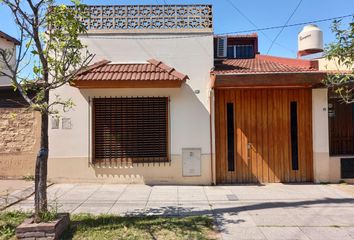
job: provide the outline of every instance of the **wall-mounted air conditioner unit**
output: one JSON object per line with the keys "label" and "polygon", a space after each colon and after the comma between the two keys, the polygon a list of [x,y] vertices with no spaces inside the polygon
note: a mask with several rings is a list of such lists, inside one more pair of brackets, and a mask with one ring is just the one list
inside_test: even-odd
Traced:
{"label": "wall-mounted air conditioner unit", "polygon": [[217,40],[217,57],[220,58],[226,58],[227,56],[227,37],[218,37]]}

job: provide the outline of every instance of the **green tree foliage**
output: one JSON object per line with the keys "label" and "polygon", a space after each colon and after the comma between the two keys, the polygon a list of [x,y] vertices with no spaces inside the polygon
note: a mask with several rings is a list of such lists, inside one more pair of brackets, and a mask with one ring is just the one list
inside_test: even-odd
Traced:
{"label": "green tree foliage", "polygon": [[[85,6],[78,1],[72,0],[72,6],[58,4],[53,0],[0,0],[1,4],[6,6],[11,11],[20,35],[20,45],[15,49],[0,49],[0,59],[3,63],[3,67],[0,71],[0,76],[6,77],[11,79],[15,89],[19,91],[28,103],[31,109],[40,112],[42,121],[41,128],[40,150],[37,156],[35,171],[35,214],[38,221],[41,221],[40,216],[47,212],[47,196],[46,192],[47,174],[47,163],[49,150],[48,141],[48,120],[49,116],[59,114],[59,109],[66,111],[74,105],[71,99],[61,99],[60,96],[49,96],[49,92],[71,82],[78,72],[89,64],[93,57],[81,42],[79,36],[86,33],[86,28],[79,19],[87,17],[85,10]],[[29,66],[32,70],[30,74],[24,74],[22,70]]]}
{"label": "green tree foliage", "polygon": [[326,57],[328,60],[332,60],[336,62],[338,66],[342,66],[350,70],[348,72],[342,73],[340,72],[332,74],[328,74],[325,80],[325,84],[337,94],[339,95],[344,102],[349,103],[354,103],[354,41],[353,43],[354,35],[354,21],[350,22],[348,29],[342,29],[342,25],[340,20],[336,20],[332,26],[332,30],[335,34],[336,40],[332,43],[327,46],[325,50]]}

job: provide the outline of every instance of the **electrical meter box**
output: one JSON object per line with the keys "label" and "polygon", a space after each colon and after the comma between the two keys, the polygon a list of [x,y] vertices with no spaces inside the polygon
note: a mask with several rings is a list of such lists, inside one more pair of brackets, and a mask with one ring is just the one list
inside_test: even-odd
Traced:
{"label": "electrical meter box", "polygon": [[182,172],[183,176],[201,176],[201,149],[199,148],[183,148],[182,151],[182,158],[183,164],[182,162],[183,167]]}

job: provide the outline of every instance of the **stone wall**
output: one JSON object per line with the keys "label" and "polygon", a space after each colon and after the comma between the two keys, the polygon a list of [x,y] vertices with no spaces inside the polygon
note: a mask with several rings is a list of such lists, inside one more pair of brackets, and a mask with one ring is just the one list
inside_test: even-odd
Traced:
{"label": "stone wall", "polygon": [[0,177],[5,178],[20,178],[24,176],[33,176],[34,174],[35,161],[37,152],[39,148],[40,124],[40,117],[39,113],[33,112],[23,108],[0,108]]}

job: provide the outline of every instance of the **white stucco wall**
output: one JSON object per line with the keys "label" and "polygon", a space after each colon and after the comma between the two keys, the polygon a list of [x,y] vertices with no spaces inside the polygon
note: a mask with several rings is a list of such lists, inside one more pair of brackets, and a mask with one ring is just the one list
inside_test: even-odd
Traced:
{"label": "white stucco wall", "polygon": [[[16,60],[16,51],[14,43],[13,43],[9,41],[4,39],[5,38],[0,38],[0,49],[4,49],[12,51],[14,51],[14,57],[11,58],[11,64],[14,65]],[[11,84],[11,80],[7,77],[3,76],[0,76],[0,86],[9,85]],[[2,61],[2,58],[0,61],[0,70],[7,69],[5,65]],[[9,73],[8,70],[7,72]]]}
{"label": "white stucco wall", "polygon": [[[341,181],[341,177],[340,170],[341,166],[340,161],[341,158],[349,158],[354,156],[330,156],[329,149],[329,136],[328,113],[328,91],[325,87],[321,89],[313,89],[313,138],[314,160],[314,170],[315,182],[331,182],[335,183]],[[324,59],[319,59],[319,70],[348,70],[348,68],[344,66],[340,66],[334,61],[329,61],[323,58]],[[354,179],[342,179],[347,182],[353,183]]]}
{"label": "white stucco wall", "polygon": [[328,107],[327,89],[323,88],[323,89],[312,89],[313,126],[313,147],[314,169],[314,178],[315,182],[328,182],[329,180],[330,169],[329,146],[328,123]]}
{"label": "white stucco wall", "polygon": [[[82,42],[88,46],[90,52],[96,54],[95,61],[105,59],[109,60],[113,62],[124,63],[130,62],[134,63],[139,62],[146,62],[146,60],[153,58],[162,61],[168,65],[189,76],[190,80],[188,84],[194,90],[200,90],[200,94],[197,95],[198,98],[207,109],[209,109],[208,96],[210,77],[210,71],[213,66],[213,36],[211,32],[209,36],[203,33],[199,35],[193,34],[143,34],[97,35],[91,34],[87,37],[82,38]],[[151,39],[143,39],[145,38],[153,38]]]}
{"label": "white stucco wall", "polygon": [[[101,39],[102,35],[82,39],[92,53],[96,54],[94,62],[104,59],[120,63],[140,63],[152,58],[159,60],[181,72],[188,75],[190,79],[181,88],[167,89],[151,89],[147,88],[133,89],[78,89],[74,87],[65,86],[53,92],[51,96],[58,94],[64,99],[71,97],[76,106],[70,111],[61,115],[70,118],[72,123],[72,129],[50,129],[49,136],[50,141],[49,178],[55,181],[77,180],[84,181],[133,182],[146,183],[176,183],[211,184],[210,132],[209,103],[209,91],[210,71],[213,66],[213,37],[211,33],[206,37],[204,32],[203,36],[193,37],[186,35],[143,35],[138,37],[159,38],[163,37],[167,39],[148,39],[132,40],[138,35],[109,35],[109,39]],[[89,117],[90,113],[89,98],[107,96],[118,97],[125,96],[170,96],[170,148],[172,163],[164,166],[162,171],[161,166],[137,167],[126,169],[112,169],[104,171],[96,169],[89,165],[90,151],[90,124]],[[181,156],[182,148],[202,148],[202,175],[198,177],[182,177],[182,161]],[[77,174],[73,174],[72,166],[82,166],[77,170]],[[197,89],[200,93],[196,94]]]}

